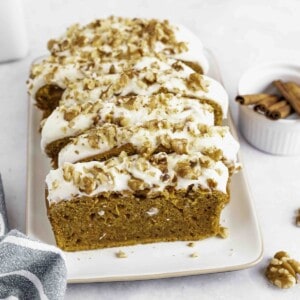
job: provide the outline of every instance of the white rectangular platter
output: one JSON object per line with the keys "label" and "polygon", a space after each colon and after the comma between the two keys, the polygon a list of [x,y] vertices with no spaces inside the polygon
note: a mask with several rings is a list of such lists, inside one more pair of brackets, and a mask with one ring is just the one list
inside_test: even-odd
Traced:
{"label": "white rectangular platter", "polygon": [[[83,282],[134,280],[162,278],[237,270],[253,266],[262,259],[263,247],[261,235],[252,199],[243,170],[234,176],[231,185],[231,201],[224,210],[221,217],[222,225],[228,227],[230,234],[227,239],[211,238],[202,241],[196,242],[194,247],[188,247],[186,242],[169,242],[112,248],[89,251],[65,252],[68,275],[68,282],[72,283]],[[43,155],[40,149],[40,135],[38,131],[41,113],[29,102],[28,151],[27,196],[27,206],[26,229],[28,235],[51,245],[55,245],[55,241],[46,212],[44,186],[44,179],[50,168],[49,160]],[[221,78],[217,64],[211,52],[204,50],[210,65],[209,76],[221,82]],[[127,254],[127,258],[117,258],[116,253],[121,250]],[[229,124],[235,137],[235,130],[230,118]]]}

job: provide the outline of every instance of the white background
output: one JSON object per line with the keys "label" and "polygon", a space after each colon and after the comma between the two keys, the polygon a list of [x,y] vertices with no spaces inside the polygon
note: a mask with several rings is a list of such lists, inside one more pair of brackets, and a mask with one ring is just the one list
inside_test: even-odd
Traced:
{"label": "white background", "polygon": [[[258,63],[273,60],[300,61],[300,1],[294,0],[285,1],[257,0],[252,1],[224,0],[197,1],[193,0],[176,1],[166,0],[139,1],[127,0],[86,1],[74,0],[24,0],[25,15],[30,49],[29,55],[24,60],[0,65],[0,138],[1,142],[0,153],[0,169],[5,187],[10,225],[24,231],[25,223],[27,99],[25,83],[31,61],[36,57],[46,53],[46,43],[49,38],[58,36],[66,27],[75,22],[88,22],[93,19],[113,14],[123,16],[137,16],[161,18],[167,18],[183,24],[195,32],[203,42],[205,46],[213,51],[218,59],[226,88],[231,97],[231,108],[235,116],[237,106],[233,100],[236,94],[238,81],[242,73],[248,68]],[[300,229],[294,226],[295,211],[300,207],[300,157],[281,157],[268,155],[253,148],[241,138],[241,150],[262,231],[264,240],[265,253],[263,261],[255,267],[247,270],[217,274],[168,279],[135,282],[103,283],[68,285],[66,299],[229,299],[300,299],[300,285],[288,290],[280,290],[268,284],[263,275],[268,259],[277,251],[284,249],[300,261]]]}

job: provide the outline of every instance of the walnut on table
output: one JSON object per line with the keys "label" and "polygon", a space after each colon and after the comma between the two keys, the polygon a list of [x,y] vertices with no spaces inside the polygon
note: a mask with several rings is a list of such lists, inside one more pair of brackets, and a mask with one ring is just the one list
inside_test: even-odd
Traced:
{"label": "walnut on table", "polygon": [[193,258],[197,258],[199,256],[197,252],[195,252],[189,255],[191,256],[189,257]]}
{"label": "walnut on table", "polygon": [[116,257],[119,258],[127,258],[128,257],[126,253],[121,250],[120,250],[116,253]]}
{"label": "walnut on table", "polygon": [[278,251],[271,260],[266,270],[265,274],[268,280],[273,284],[280,288],[288,288],[292,287],[296,284],[298,280],[297,275],[300,274],[300,262],[290,258],[289,254],[284,251]]}

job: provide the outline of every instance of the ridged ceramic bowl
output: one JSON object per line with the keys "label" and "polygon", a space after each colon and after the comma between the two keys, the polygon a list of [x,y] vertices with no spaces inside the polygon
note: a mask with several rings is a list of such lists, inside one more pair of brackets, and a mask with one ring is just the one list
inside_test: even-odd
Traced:
{"label": "ridged ceramic bowl", "polygon": [[[248,142],[260,150],[273,154],[280,155],[300,155],[300,117],[295,113],[289,116],[285,119],[280,119],[276,121],[268,119],[265,116],[255,112],[251,107],[243,105],[239,105],[239,126],[243,135]],[[272,84],[273,80],[292,81],[300,84],[300,64],[290,63],[269,63],[254,67],[245,72],[239,81],[238,90],[239,95],[262,93],[277,93],[276,89]]]}

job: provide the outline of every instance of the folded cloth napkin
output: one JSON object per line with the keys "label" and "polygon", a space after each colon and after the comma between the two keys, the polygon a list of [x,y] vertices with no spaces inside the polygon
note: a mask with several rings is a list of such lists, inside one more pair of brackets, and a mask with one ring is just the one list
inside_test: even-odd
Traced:
{"label": "folded cloth napkin", "polygon": [[8,233],[8,225],[2,181],[0,176],[0,299],[10,299],[31,300],[40,299],[42,300],[63,299],[66,288],[66,267],[62,251],[54,246],[47,245],[36,240],[30,239],[25,235],[16,230],[12,230]]}

